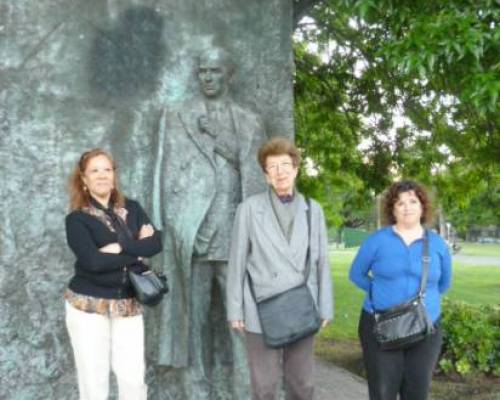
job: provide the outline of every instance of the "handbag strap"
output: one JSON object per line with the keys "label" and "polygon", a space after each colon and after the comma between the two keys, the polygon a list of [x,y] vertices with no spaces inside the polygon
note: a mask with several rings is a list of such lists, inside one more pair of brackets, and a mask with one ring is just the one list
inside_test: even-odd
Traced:
{"label": "handbag strap", "polygon": [[[423,298],[425,295],[425,290],[426,288],[429,269],[430,258],[429,255],[429,247],[428,230],[424,229],[423,241],[422,260],[422,271],[419,288],[417,295],[419,298]],[[372,286],[371,283],[368,294],[370,302],[374,311],[378,311],[374,308],[372,296]]]}
{"label": "handbag strap", "polygon": [[[308,246],[307,248],[304,275],[304,283],[307,283],[307,279],[308,279],[311,267],[311,259],[310,254],[312,231],[311,203],[310,198],[305,198],[307,206],[306,215],[308,231]],[[253,285],[253,282],[250,274],[247,269],[247,274],[249,282],[250,289],[254,302],[257,303],[256,297]]]}
{"label": "handbag strap", "polygon": [[115,213],[112,203],[108,208],[106,208],[92,197],[90,197],[90,204],[95,208],[102,211],[108,218],[111,225],[117,234],[118,235],[125,235],[131,238],[133,237],[132,233],[124,220]]}
{"label": "handbag strap", "polygon": [[423,298],[425,295],[425,290],[426,288],[429,269],[430,258],[429,255],[429,244],[428,233],[427,229],[424,229],[423,245],[422,258],[422,272],[419,289],[418,296]]}
{"label": "handbag strap", "polygon": [[[125,236],[129,239],[134,240],[134,236],[131,230],[125,221],[118,215],[114,211],[113,207],[106,208],[92,198],[91,199],[91,203],[97,208],[103,211],[107,216],[110,220],[110,222],[114,229],[117,234],[118,238]],[[143,267],[147,267],[150,270],[158,274],[160,272],[155,271],[153,268],[145,264],[142,260],[139,262]]]}
{"label": "handbag strap", "polygon": [[308,279],[311,268],[311,253],[312,229],[311,202],[310,198],[306,198],[307,209],[306,211],[308,231],[308,247],[307,247],[305,271],[304,275],[305,279],[304,282],[307,283],[307,279]]}

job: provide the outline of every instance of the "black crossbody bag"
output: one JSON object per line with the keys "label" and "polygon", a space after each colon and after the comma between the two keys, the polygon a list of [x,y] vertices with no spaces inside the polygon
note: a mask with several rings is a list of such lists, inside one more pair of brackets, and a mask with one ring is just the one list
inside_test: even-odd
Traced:
{"label": "black crossbody bag", "polygon": [[149,306],[154,306],[158,304],[168,292],[169,290],[166,276],[162,273],[156,272],[144,264],[147,269],[142,272],[134,272],[133,270],[129,270],[128,275],[135,293],[136,299],[142,304]]}
{"label": "black crossbody bag", "polygon": [[[160,303],[163,298],[169,291],[167,278],[163,273],[155,271],[143,262],[138,260],[132,265],[127,268],[128,273],[128,277],[133,288],[137,301],[142,304],[148,306],[155,306]],[[110,217],[113,226],[118,234],[124,234],[133,240],[133,235],[126,223],[112,211],[104,209],[105,213]]]}
{"label": "black crossbody bag", "polygon": [[310,253],[311,239],[311,204],[309,199],[307,199],[308,208],[307,212],[308,234],[308,244],[304,280],[302,284],[266,299],[257,302],[252,280],[250,274],[247,272],[249,280],[250,291],[257,306],[257,310],[262,330],[264,343],[271,348],[282,348],[314,334],[320,329],[321,320],[313,298],[307,284],[308,279],[311,267]]}
{"label": "black crossbody bag", "polygon": [[[429,268],[429,251],[428,234],[425,230],[423,241],[422,266],[422,272],[419,290],[416,296],[408,301],[383,311],[379,311],[375,310],[374,315],[375,321],[373,331],[379,345],[382,350],[399,350],[407,348],[419,342],[429,335],[433,332],[433,324],[428,316],[423,302],[424,298]],[[370,301],[373,303],[370,288]]]}

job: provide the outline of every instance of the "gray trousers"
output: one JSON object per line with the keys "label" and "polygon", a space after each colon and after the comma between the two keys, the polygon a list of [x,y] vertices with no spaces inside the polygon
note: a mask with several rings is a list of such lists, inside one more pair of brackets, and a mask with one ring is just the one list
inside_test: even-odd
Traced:
{"label": "gray trousers", "polygon": [[272,349],[265,345],[261,334],[246,332],[246,339],[247,355],[250,371],[252,394],[252,400],[277,400],[277,390],[281,374],[283,374],[286,400],[312,400],[314,389],[313,383],[314,375],[314,336],[303,339],[282,349]]}

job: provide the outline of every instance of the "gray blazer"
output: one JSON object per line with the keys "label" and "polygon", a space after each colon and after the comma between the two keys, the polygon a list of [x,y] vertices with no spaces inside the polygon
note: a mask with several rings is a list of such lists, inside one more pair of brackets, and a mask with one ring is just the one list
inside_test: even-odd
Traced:
{"label": "gray blazer", "polygon": [[[257,310],[250,291],[247,272],[251,274],[256,296],[258,301],[279,293],[303,283],[308,240],[307,217],[307,204],[302,195],[298,194],[299,202],[294,220],[291,238],[289,243],[280,227],[272,206],[268,191],[250,197],[239,205],[235,219],[229,259],[226,293],[227,303],[227,317],[229,321],[244,320],[246,331],[261,333]],[[321,207],[316,201],[311,201],[311,268],[307,284],[317,305],[321,318],[331,320],[333,316],[333,302],[332,283],[328,257],[326,225]]]}

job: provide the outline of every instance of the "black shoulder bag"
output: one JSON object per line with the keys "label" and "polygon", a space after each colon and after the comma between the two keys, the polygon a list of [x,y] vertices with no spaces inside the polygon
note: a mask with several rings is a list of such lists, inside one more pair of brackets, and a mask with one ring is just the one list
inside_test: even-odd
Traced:
{"label": "black shoulder bag", "polygon": [[264,341],[266,345],[271,348],[282,348],[316,333],[320,328],[321,320],[313,298],[307,285],[307,282],[310,271],[311,223],[311,202],[307,199],[308,208],[307,212],[308,232],[308,245],[306,259],[304,282],[300,285],[273,296],[257,302],[250,274],[248,273],[250,288],[253,298],[256,303]]}
{"label": "black shoulder bag", "polygon": [[[433,332],[433,325],[428,316],[423,302],[427,280],[429,267],[429,251],[428,234],[425,230],[423,241],[422,268],[422,272],[419,290],[416,296],[408,301],[383,311],[379,311],[375,310],[374,315],[375,321],[373,331],[379,345],[382,350],[398,350],[410,347],[422,340]],[[372,301],[371,294],[370,288],[370,301]]]}
{"label": "black shoulder bag", "polygon": [[[155,306],[160,303],[164,296],[169,290],[166,277],[163,273],[154,271],[142,261],[138,260],[127,268],[129,281],[134,289],[135,296],[138,302],[147,306]],[[105,210],[106,214],[110,217],[112,224],[119,235],[124,234],[133,239],[132,233],[126,223],[111,210]]]}
{"label": "black shoulder bag", "polygon": [[128,272],[130,281],[134,290],[137,300],[142,304],[149,306],[155,306],[162,300],[165,294],[169,292],[166,276],[162,273],[158,273],[152,270],[147,265],[143,264],[147,268],[142,272],[136,272],[132,270]]}

